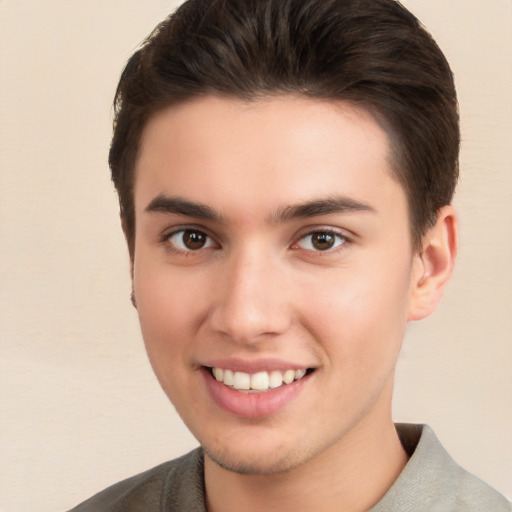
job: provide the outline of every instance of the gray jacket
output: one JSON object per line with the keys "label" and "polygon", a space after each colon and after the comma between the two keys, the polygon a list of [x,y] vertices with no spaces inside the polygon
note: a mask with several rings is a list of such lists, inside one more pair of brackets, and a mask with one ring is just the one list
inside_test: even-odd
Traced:
{"label": "gray jacket", "polygon": [[[408,463],[398,478],[385,495],[369,512],[512,512],[512,506],[502,495],[455,463],[441,445],[431,428],[425,425],[397,424],[397,430],[403,446],[410,456]],[[203,470],[203,451],[199,448],[186,455],[111,486],[73,509],[69,512],[206,512]]]}

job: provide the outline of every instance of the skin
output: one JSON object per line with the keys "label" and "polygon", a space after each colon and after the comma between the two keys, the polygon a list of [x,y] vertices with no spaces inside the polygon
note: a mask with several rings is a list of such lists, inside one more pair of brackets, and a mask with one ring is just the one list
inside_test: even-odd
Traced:
{"label": "skin", "polygon": [[[455,213],[448,205],[440,212],[437,224],[426,234],[422,251],[412,252],[406,196],[390,170],[388,136],[366,111],[342,102],[331,102],[286,96],[249,103],[209,96],[169,108],[153,116],[144,132],[135,175],[136,238],[133,265],[133,285],[142,332],[150,360],[162,387],[189,428],[205,449],[205,478],[209,511],[269,510],[366,510],[378,501],[395,480],[407,461],[390,417],[394,370],[408,320],[422,319],[434,309],[451,271],[457,243]],[[246,417],[226,410],[212,399],[204,366],[216,361],[265,366],[267,361],[286,367],[314,369],[301,383],[300,389],[273,413]],[[334,244],[329,248],[314,246],[314,233],[330,236]],[[190,249],[182,235],[199,236],[199,243]]]}

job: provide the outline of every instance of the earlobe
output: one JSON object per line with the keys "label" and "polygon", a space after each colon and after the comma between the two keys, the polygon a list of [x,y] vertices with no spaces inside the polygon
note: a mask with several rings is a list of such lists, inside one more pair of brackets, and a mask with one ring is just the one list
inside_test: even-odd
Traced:
{"label": "earlobe", "polygon": [[458,235],[457,216],[453,206],[447,205],[439,211],[436,224],[428,230],[424,237],[421,251],[415,256],[416,260],[414,265],[411,295],[408,320],[419,320],[428,316],[436,309],[452,272],[458,246]]}

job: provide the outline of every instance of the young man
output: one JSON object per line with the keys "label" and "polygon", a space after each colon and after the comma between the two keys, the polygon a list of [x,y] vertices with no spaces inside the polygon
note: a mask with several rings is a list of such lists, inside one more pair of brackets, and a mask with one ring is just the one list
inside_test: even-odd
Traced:
{"label": "young man", "polygon": [[394,370],[407,322],[424,318],[435,309],[451,273],[457,247],[457,219],[450,204],[458,174],[459,129],[456,97],[450,68],[436,44],[413,16],[393,0],[189,0],[157,28],[126,66],[116,95],[116,117],[110,162],[132,265],[133,295],[149,357],[163,389],[202,448],[109,488],[77,507],[75,511],[314,511],[503,511],[511,509],[506,499],[452,462],[428,426],[393,425],[391,407]]}

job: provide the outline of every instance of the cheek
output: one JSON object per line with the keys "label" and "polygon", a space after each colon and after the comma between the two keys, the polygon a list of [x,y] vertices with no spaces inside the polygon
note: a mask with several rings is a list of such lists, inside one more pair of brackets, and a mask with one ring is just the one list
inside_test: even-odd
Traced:
{"label": "cheek", "polygon": [[348,273],[341,272],[327,283],[317,286],[311,283],[307,286],[308,293],[301,308],[304,313],[304,323],[316,338],[329,345],[325,348],[327,353],[360,366],[368,368],[387,358],[394,359],[398,353],[406,326],[408,309],[409,283],[407,270],[391,276],[389,272],[378,271],[372,272],[356,272],[352,270]]}
{"label": "cheek", "polygon": [[168,268],[158,269],[153,266],[140,264],[134,273],[134,290],[137,302],[137,309],[143,337],[150,360],[157,373],[160,367],[176,366],[177,360],[187,362],[187,345],[185,341],[190,338],[199,320],[201,304],[201,293],[190,279],[183,279],[182,274]]}

